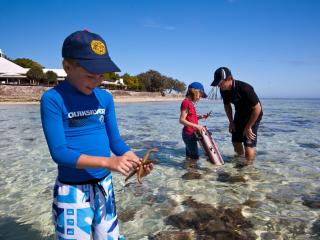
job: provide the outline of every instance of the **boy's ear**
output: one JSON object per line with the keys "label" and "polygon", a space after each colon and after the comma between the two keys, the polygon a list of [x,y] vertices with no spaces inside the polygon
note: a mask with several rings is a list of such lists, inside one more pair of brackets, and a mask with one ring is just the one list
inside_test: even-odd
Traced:
{"label": "boy's ear", "polygon": [[71,64],[69,62],[64,59],[62,62],[63,68],[68,75],[69,70],[70,72]]}

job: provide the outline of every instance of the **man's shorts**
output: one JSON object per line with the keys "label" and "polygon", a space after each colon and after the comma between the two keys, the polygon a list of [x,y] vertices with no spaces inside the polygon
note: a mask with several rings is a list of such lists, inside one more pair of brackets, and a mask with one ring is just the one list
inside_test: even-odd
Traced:
{"label": "man's shorts", "polygon": [[76,185],[72,185],[60,182],[57,178],[54,188],[53,217],[56,235],[56,239],[63,240],[72,240],[76,239],[86,240],[95,239],[93,240],[112,239],[125,239],[119,236],[119,232],[112,181],[111,173],[104,178],[94,182]]}
{"label": "man's shorts", "polygon": [[258,118],[258,119],[252,127],[252,131],[256,136],[254,140],[249,139],[243,134],[246,125],[248,121],[247,119],[235,118],[234,122],[236,131],[232,133],[232,142],[243,142],[244,146],[247,147],[256,147],[257,142],[258,134],[257,134],[259,126],[261,119],[261,117]]}

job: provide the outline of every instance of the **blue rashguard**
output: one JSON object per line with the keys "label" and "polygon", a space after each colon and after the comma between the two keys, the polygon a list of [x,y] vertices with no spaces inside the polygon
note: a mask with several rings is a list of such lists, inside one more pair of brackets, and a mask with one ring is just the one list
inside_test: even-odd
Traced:
{"label": "blue rashguard", "polygon": [[76,164],[81,154],[102,157],[111,157],[110,149],[114,154],[119,156],[130,150],[121,138],[118,128],[116,120],[113,98],[111,94],[99,88],[95,88],[91,95],[86,95],[80,92],[66,80],[43,94],[41,100],[41,119],[44,132],[52,158],[58,165],[58,179],[63,182],[78,183],[104,178],[110,171],[104,168],[97,168],[77,169]]}

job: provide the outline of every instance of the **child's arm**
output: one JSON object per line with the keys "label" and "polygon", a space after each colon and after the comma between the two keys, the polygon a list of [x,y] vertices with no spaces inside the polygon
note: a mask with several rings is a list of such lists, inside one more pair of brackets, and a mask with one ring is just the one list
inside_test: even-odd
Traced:
{"label": "child's arm", "polygon": [[205,114],[201,115],[199,115],[197,116],[199,120],[202,119],[207,119],[210,115],[211,117],[212,111],[209,112]]}
{"label": "child's arm", "polygon": [[127,175],[134,169],[140,166],[141,164],[140,160],[137,156],[135,157],[128,155],[124,154],[123,156],[119,156],[103,157],[90,156],[82,154],[79,158],[77,162],[77,168],[106,168],[110,170],[111,171],[115,171],[119,172],[125,176],[129,176]]}
{"label": "child's arm", "polygon": [[188,113],[187,109],[183,109],[185,110],[181,110],[181,112],[179,120],[180,123],[185,126],[191,127],[200,131],[201,131],[205,128],[203,126],[193,123],[190,122],[186,120],[186,118],[188,114]]}

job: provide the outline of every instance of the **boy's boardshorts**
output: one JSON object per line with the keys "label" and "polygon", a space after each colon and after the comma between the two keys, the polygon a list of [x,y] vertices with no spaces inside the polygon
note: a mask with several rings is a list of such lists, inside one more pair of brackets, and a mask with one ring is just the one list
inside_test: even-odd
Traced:
{"label": "boy's boardshorts", "polygon": [[91,240],[89,239],[100,240],[105,239],[112,240],[125,239],[119,235],[119,231],[112,180],[111,174],[108,174],[106,177],[100,180],[77,185],[72,185],[60,182],[57,178],[54,188],[53,213],[53,217],[56,235],[56,239],[63,240]]}

